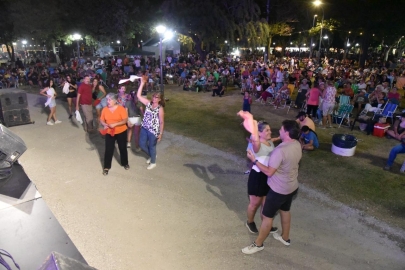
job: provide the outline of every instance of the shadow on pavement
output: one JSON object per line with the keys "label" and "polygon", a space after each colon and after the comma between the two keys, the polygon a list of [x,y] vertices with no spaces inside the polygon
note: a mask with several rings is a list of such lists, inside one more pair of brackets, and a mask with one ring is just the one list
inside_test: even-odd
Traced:
{"label": "shadow on pavement", "polygon": [[[238,178],[234,176],[244,174],[239,171],[233,170],[224,170],[216,164],[211,165],[207,167],[195,164],[184,164],[184,166],[192,169],[195,175],[205,181],[207,185],[206,186],[207,191],[208,191],[217,198],[221,200],[228,208],[230,210],[236,213],[240,220],[244,222],[246,218],[247,200],[241,198],[247,198],[247,192],[246,187],[243,183],[234,181]],[[213,177],[210,176],[209,173],[213,175]],[[219,188],[219,192],[215,191]]]}

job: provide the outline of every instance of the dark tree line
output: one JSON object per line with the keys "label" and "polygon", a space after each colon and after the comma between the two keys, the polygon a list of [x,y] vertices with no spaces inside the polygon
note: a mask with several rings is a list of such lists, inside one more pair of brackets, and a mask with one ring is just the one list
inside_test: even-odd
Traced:
{"label": "dark tree line", "polygon": [[[77,31],[88,41],[102,43],[117,39],[124,40],[127,45],[134,44],[154,34],[154,27],[161,22],[179,33],[192,39],[196,51],[202,55],[211,49],[215,49],[226,40],[232,44],[240,46],[265,46],[269,48],[274,37],[283,35],[283,46],[293,39],[298,44],[303,43],[309,36],[309,30],[312,26],[314,13],[321,15],[321,9],[315,7],[311,1],[293,0],[187,0],[147,0],[139,1],[117,0],[112,1],[100,0],[0,0],[0,43],[8,45],[10,56],[14,57],[12,42],[27,37],[34,37],[38,40],[43,40],[48,43],[62,41],[72,42],[70,36]],[[390,48],[399,44],[405,32],[405,26],[403,22],[404,6],[401,0],[382,1],[378,0],[325,0],[322,6],[325,13],[325,19],[333,19],[339,22],[339,28],[331,32],[342,44],[350,30],[360,42],[363,54],[361,59],[363,64],[370,45],[382,43]]]}

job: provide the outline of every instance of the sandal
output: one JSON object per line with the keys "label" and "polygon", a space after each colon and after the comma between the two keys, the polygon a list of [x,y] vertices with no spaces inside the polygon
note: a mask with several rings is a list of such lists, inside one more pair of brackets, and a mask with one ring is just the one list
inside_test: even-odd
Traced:
{"label": "sandal", "polygon": [[129,170],[130,166],[129,165],[125,165],[124,168],[125,170]]}
{"label": "sandal", "polygon": [[103,171],[103,175],[106,176],[108,175],[109,169],[104,169]]}

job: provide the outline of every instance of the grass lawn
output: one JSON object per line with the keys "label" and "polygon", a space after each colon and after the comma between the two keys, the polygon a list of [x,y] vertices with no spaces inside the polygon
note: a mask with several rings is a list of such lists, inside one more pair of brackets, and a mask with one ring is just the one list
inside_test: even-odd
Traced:
{"label": "grass lawn", "polygon": [[[405,156],[399,155],[391,173],[381,170],[385,163],[390,149],[399,142],[383,138],[368,136],[357,129],[352,132],[346,127],[342,127],[317,131],[321,146],[314,152],[304,153],[300,166],[299,181],[307,186],[315,189],[327,195],[336,200],[358,209],[398,227],[405,229],[405,176],[399,173],[399,169]],[[167,131],[186,136],[219,149],[244,157],[247,143],[245,139],[248,135],[241,125],[241,119],[235,115],[242,108],[242,97],[237,90],[228,91],[225,97],[212,97],[210,93],[199,93],[183,91],[179,88],[168,86],[165,93],[169,100],[165,109],[165,122]],[[287,114],[287,109],[280,109],[276,110],[272,107],[253,102],[251,111],[257,120],[265,120],[270,123],[274,137],[278,135],[278,131],[284,119],[294,119],[298,111],[292,110]],[[355,155],[351,157],[343,157],[332,154],[331,149],[332,135],[336,133],[347,134],[353,134],[359,139]]]}
{"label": "grass lawn", "polygon": [[[319,191],[338,201],[363,211],[368,214],[405,230],[405,175],[400,174],[399,170],[405,155],[399,155],[391,173],[382,170],[388,156],[389,150],[399,142],[383,138],[368,136],[356,129],[352,132],[346,127],[317,130],[320,143],[320,148],[313,152],[304,153],[300,164],[299,181],[307,186]],[[168,131],[191,138],[214,147],[241,157],[245,157],[246,142],[245,138],[249,135],[241,125],[242,120],[235,115],[242,107],[242,95],[239,94],[239,90],[228,90],[224,97],[212,97],[210,93],[201,93],[183,91],[180,87],[166,86],[165,94],[169,100],[165,108],[165,127]],[[281,109],[275,110],[274,107],[252,102],[252,112],[256,120],[265,120],[269,122],[274,136],[278,136],[278,131],[284,119],[294,119],[298,111],[292,110],[287,114],[287,109]],[[355,155],[351,157],[343,157],[332,154],[331,149],[332,135],[336,133],[352,134],[359,139]],[[39,93],[38,88],[22,87],[32,93]],[[63,98],[63,93],[59,96]]]}

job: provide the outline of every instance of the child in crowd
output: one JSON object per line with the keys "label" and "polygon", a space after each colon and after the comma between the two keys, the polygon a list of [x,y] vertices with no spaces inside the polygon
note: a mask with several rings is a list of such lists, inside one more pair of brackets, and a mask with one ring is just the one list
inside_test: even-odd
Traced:
{"label": "child in crowd", "polygon": [[306,125],[301,128],[301,135],[299,140],[301,144],[303,150],[310,150],[310,151],[314,150],[319,147],[319,142],[317,136],[317,134],[307,126]]}
{"label": "child in crowd", "polygon": [[241,110],[249,112],[251,111],[251,107],[252,99],[250,96],[248,91],[246,91],[244,92],[243,105],[243,109]]}

